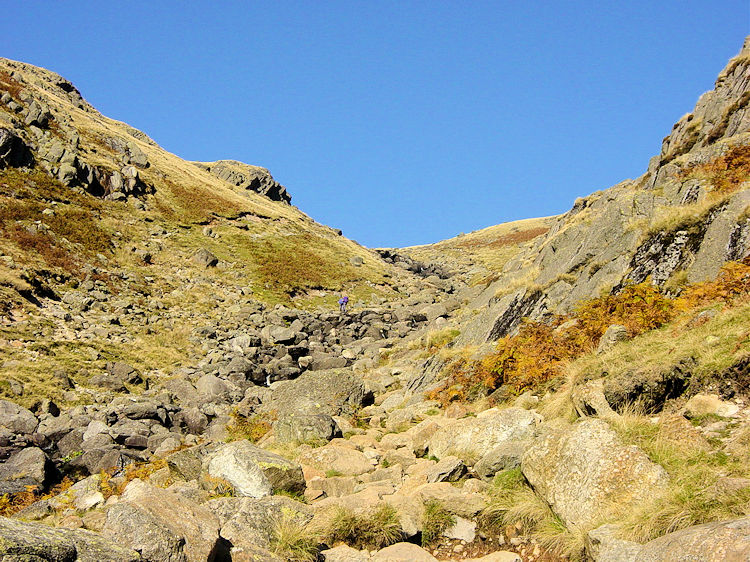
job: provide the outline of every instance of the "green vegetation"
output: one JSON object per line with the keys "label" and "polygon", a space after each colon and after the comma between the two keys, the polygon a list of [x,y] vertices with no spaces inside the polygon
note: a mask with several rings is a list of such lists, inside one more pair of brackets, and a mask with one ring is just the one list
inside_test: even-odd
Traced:
{"label": "green vegetation", "polygon": [[649,501],[624,514],[622,520],[623,536],[631,540],[643,542],[674,531],[698,524],[750,515],[750,486],[732,484],[731,477],[747,478],[750,473],[750,440],[739,438],[731,455],[716,449],[681,416],[662,416],[657,423],[642,415],[627,412],[612,424],[625,442],[639,446],[652,460],[665,468],[670,476],[670,485],[664,493],[657,494]]}
{"label": "green vegetation", "polygon": [[235,408],[230,414],[231,422],[227,425],[227,429],[229,436],[228,441],[232,441],[246,439],[254,443],[258,441],[268,433],[272,429],[273,416],[268,414],[254,414],[249,417],[242,416]]}

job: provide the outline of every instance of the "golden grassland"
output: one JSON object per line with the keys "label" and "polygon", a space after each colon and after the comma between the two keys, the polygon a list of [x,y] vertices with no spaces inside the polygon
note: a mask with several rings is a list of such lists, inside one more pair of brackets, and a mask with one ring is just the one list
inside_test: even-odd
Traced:
{"label": "golden grassland", "polygon": [[[519,252],[529,242],[546,233],[552,223],[558,217],[542,217],[500,224],[445,240],[434,244],[404,248],[402,252],[416,260],[441,262],[447,259],[486,268],[490,276],[499,274],[505,264]],[[473,283],[482,283],[490,280],[486,275],[476,278]]]}

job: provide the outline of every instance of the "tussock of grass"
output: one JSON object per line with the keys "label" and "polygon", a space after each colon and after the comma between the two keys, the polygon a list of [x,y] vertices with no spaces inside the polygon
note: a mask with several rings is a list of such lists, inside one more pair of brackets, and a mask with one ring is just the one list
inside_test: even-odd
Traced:
{"label": "tussock of grass", "polygon": [[288,514],[283,513],[274,523],[271,539],[271,547],[273,552],[285,560],[292,562],[314,562],[318,557],[319,548],[321,541],[319,536],[307,526],[302,524],[299,520]]}
{"label": "tussock of grass", "polygon": [[357,548],[381,549],[404,539],[398,515],[395,509],[390,504],[381,503],[374,510],[362,515],[356,514],[350,510],[339,506],[334,509],[325,530],[326,544],[332,544],[342,542]]}
{"label": "tussock of grass", "polygon": [[521,523],[525,532],[534,538],[546,549],[559,556],[563,556],[572,561],[583,560],[586,532],[590,529],[575,528],[569,529],[554,513],[546,502],[533,492],[524,478],[520,468],[501,471],[495,477],[490,490],[491,502],[481,515],[481,524],[491,532],[500,533],[504,527]]}
{"label": "tussock of grass", "polygon": [[449,512],[438,500],[431,500],[425,503],[422,525],[422,533],[421,542],[423,547],[431,546],[437,541],[445,530],[454,525],[456,520],[454,515]]}
{"label": "tussock of grass", "polygon": [[726,488],[716,485],[721,477],[736,476],[747,478],[750,474],[750,447],[744,445],[739,453],[728,455],[720,450],[716,450],[681,416],[663,416],[657,424],[632,412],[625,413],[613,426],[625,442],[639,446],[649,457],[667,470],[671,480],[667,490],[624,514],[622,520],[623,537],[640,542],[648,541],[659,536],[691,526],[709,522],[746,516],[750,514],[750,487],[741,489]]}

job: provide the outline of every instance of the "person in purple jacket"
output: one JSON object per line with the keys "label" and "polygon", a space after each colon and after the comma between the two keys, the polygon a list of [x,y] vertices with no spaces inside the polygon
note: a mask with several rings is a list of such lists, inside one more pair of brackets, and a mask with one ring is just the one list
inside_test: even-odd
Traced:
{"label": "person in purple jacket", "polygon": [[346,313],[346,310],[348,302],[348,296],[344,293],[341,298],[340,298],[338,302],[340,306],[340,312],[342,313]]}

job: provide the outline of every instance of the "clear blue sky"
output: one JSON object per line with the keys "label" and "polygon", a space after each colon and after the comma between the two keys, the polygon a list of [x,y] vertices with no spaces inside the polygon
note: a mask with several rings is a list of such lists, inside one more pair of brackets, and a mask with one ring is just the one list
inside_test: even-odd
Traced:
{"label": "clear blue sky", "polygon": [[143,130],[165,148],[188,160],[236,159],[266,167],[292,193],[293,203],[320,222],[336,227],[367,246],[401,246],[431,242],[501,222],[565,212],[577,197],[641,174],[675,121],[693,106],[750,32],[750,0],[588,2],[379,1],[231,2],[227,1],[53,2],[0,0],[0,55],[49,68],[70,79],[99,111]]}

